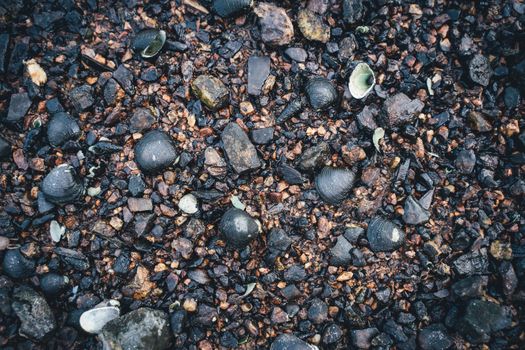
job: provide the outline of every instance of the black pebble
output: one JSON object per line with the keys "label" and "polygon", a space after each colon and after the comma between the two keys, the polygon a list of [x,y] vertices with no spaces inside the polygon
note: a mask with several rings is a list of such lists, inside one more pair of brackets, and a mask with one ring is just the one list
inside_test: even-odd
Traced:
{"label": "black pebble", "polygon": [[3,272],[12,278],[17,279],[21,279],[25,278],[30,277],[34,274],[35,270],[35,263],[31,260],[23,256],[17,248],[13,250],[8,250],[5,254],[2,266]]}

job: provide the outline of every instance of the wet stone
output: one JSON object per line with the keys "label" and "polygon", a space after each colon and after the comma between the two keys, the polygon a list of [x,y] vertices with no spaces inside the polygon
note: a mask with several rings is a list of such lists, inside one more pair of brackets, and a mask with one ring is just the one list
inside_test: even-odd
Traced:
{"label": "wet stone", "polygon": [[336,344],[340,341],[343,336],[343,331],[339,325],[335,324],[331,324],[327,326],[323,332],[322,339],[323,344],[328,345]]}
{"label": "wet stone", "polygon": [[284,272],[284,277],[285,281],[290,282],[300,282],[306,279],[307,275],[305,270],[302,266],[298,265],[294,265],[290,267]]}
{"label": "wet stone", "polygon": [[281,295],[288,300],[292,300],[297,298],[303,295],[301,291],[294,285],[293,284],[287,286],[281,290]]}
{"label": "wet stone", "polygon": [[130,132],[134,133],[138,132],[142,132],[151,128],[151,127],[155,121],[155,117],[152,115],[151,111],[147,108],[137,108],[133,113],[132,117],[130,119],[130,129],[129,127]]}
{"label": "wet stone", "polygon": [[136,197],[141,195],[143,194],[145,189],[146,189],[146,185],[143,180],[141,175],[134,175],[130,177],[128,185],[128,189],[132,195],[132,196]]}
{"label": "wet stone", "polygon": [[73,89],[69,94],[69,98],[77,112],[81,113],[90,108],[94,103],[93,91],[91,86],[87,85],[83,85]]}
{"label": "wet stone", "polygon": [[488,58],[480,54],[476,54],[471,60],[469,64],[469,73],[470,79],[474,82],[483,86],[488,86],[492,75],[492,72]]}
{"label": "wet stone", "polygon": [[244,131],[241,128],[237,123],[229,123],[224,129],[221,136],[225,152],[229,162],[235,171],[240,174],[246,172],[252,171],[260,167],[261,163],[258,156],[255,148]]}
{"label": "wet stone", "polygon": [[67,248],[57,247],[53,250],[65,263],[74,269],[79,271],[83,271],[87,270],[90,266],[89,262],[86,256],[79,252],[75,250]]}
{"label": "wet stone", "polygon": [[274,340],[270,347],[270,350],[318,350],[318,347],[309,344],[295,336],[291,334],[281,334]]}
{"label": "wet stone", "polygon": [[488,120],[483,116],[481,112],[475,111],[471,111],[468,115],[468,120],[470,125],[475,131],[482,132],[487,132],[492,130],[492,126]]}
{"label": "wet stone", "polygon": [[113,73],[113,78],[117,81],[127,94],[132,96],[135,92],[133,75],[124,65],[120,65]]}
{"label": "wet stone", "polygon": [[219,224],[219,231],[221,232],[225,239],[232,247],[243,248],[249,244],[252,240],[256,238],[260,229],[258,223],[246,212],[237,208],[231,208],[225,212]]}
{"label": "wet stone", "polygon": [[311,303],[310,307],[308,309],[308,315],[307,313],[308,318],[312,323],[317,324],[321,324],[327,320],[328,316],[328,307],[326,303],[319,299],[314,299]]}
{"label": "wet stone", "polygon": [[418,99],[411,100],[408,96],[403,93],[399,93],[389,97],[385,100],[383,108],[386,114],[390,126],[398,126],[412,122],[422,110],[425,104]]}
{"label": "wet stone", "polygon": [[99,335],[102,342],[106,348],[111,349],[131,350],[138,349],[163,350],[169,348],[172,342],[172,334],[170,330],[169,317],[164,311],[147,308],[140,308],[113,320],[106,324]]}
{"label": "wet stone", "polygon": [[356,243],[360,237],[364,234],[364,229],[360,227],[356,226],[345,228],[344,237],[348,242],[352,243]]}
{"label": "wet stone", "polygon": [[106,104],[110,105],[114,105],[117,96],[118,88],[118,84],[115,80],[111,78],[107,82],[104,87],[103,95],[105,100]]}
{"label": "wet stone", "polygon": [[422,350],[445,350],[450,348],[453,344],[452,340],[447,334],[447,330],[443,325],[439,324],[433,324],[423,329],[419,332],[418,339],[418,344]]}
{"label": "wet stone", "polygon": [[164,132],[159,130],[151,130],[136,144],[134,151],[135,155],[135,161],[143,172],[152,174],[161,172],[173,164],[177,158],[177,152],[170,136]]}
{"label": "wet stone", "polygon": [[154,67],[150,67],[142,71],[140,78],[145,81],[148,82],[154,82],[158,80],[159,78],[159,74],[158,70]]}
{"label": "wet stone", "polygon": [[252,141],[256,144],[262,145],[269,144],[273,139],[274,132],[274,128],[273,127],[269,127],[267,128],[255,129],[250,132]]}
{"label": "wet stone", "polygon": [[423,207],[413,196],[409,196],[405,202],[404,209],[403,217],[403,221],[407,224],[412,225],[416,225],[424,223],[428,221],[430,217],[430,212]]}
{"label": "wet stone", "polygon": [[489,341],[493,332],[499,331],[507,328],[511,326],[511,316],[509,310],[505,307],[489,301],[481,300],[470,300],[466,306],[464,314],[460,320],[458,327],[458,331],[469,341],[476,344],[481,343],[485,343]]}
{"label": "wet stone", "polygon": [[20,40],[16,42],[12,50],[8,65],[7,72],[12,75],[19,75],[22,71],[23,65],[23,61],[27,59],[28,54],[30,45],[30,37],[25,37]]}
{"label": "wet stone", "polygon": [[[358,46],[357,42],[355,38],[351,33],[350,36],[343,38],[339,44],[339,46],[338,57],[341,62],[343,62],[351,58],[355,51],[357,50]],[[364,107],[367,108],[368,106]]]}
{"label": "wet stone", "polygon": [[297,19],[299,28],[306,39],[313,41],[318,41],[324,43],[328,42],[330,38],[330,27],[324,23],[322,17],[311,11],[307,9],[301,9],[298,14]]}
{"label": "wet stone", "polygon": [[41,340],[53,331],[55,330],[56,326],[55,318],[51,309],[45,299],[32,289],[28,287],[22,286],[14,289],[11,306],[14,312],[20,320],[21,323],[19,332],[22,336],[30,338],[34,340]]}
{"label": "wet stone", "polygon": [[59,295],[63,291],[66,286],[67,279],[63,276],[55,273],[48,273],[40,277],[40,287],[46,296],[50,296],[51,297]]}
{"label": "wet stone", "polygon": [[330,155],[330,149],[329,145],[325,142],[321,142],[321,143],[308,149],[304,151],[298,162],[298,168],[303,171],[307,172],[311,172],[323,166],[328,159]]}
{"label": "wet stone", "polygon": [[65,16],[65,13],[60,11],[47,11],[49,12],[45,12],[37,13],[33,15],[34,23],[37,26],[45,30],[51,29],[51,27]]}
{"label": "wet stone", "polygon": [[78,139],[81,134],[80,128],[76,120],[74,119],[68,114],[64,112],[60,112],[53,115],[47,126],[47,136],[50,144],[56,147],[60,146],[70,140],[74,140]]}
{"label": "wet stone", "polygon": [[288,184],[294,185],[299,185],[305,182],[305,180],[300,172],[294,168],[286,164],[282,163],[278,166],[277,171],[280,177],[285,180]]}
{"label": "wet stone", "polygon": [[6,252],[4,256],[2,266],[2,270],[5,274],[14,279],[21,279],[25,278],[30,277],[35,273],[35,263],[31,260],[22,255],[19,249],[11,249]]}
{"label": "wet stone", "polygon": [[262,41],[270,45],[281,46],[289,44],[292,40],[294,35],[294,30],[292,22],[288,16],[285,9],[271,4],[262,2],[258,4],[254,11],[254,12],[259,18],[259,23]]}
{"label": "wet stone", "polygon": [[28,111],[31,106],[31,101],[29,97],[28,93],[18,93],[12,95],[10,100],[8,114],[7,112],[6,122],[14,124],[20,121],[24,118]]}
{"label": "wet stone", "polygon": [[5,65],[6,61],[5,59],[7,54],[7,50],[9,45],[9,34],[5,33],[1,33],[3,34],[0,34],[0,73],[4,73],[5,71]]}
{"label": "wet stone", "polygon": [[214,111],[219,109],[223,107],[228,103],[229,95],[228,90],[222,82],[222,81],[215,77],[208,75],[201,75],[194,80],[191,85],[193,93],[200,99],[202,103],[206,105],[210,110]]}
{"label": "wet stone", "polygon": [[474,298],[482,296],[484,290],[487,285],[488,281],[487,277],[481,276],[470,276],[458,281],[453,284],[451,288],[453,295],[459,298],[464,299]]}
{"label": "wet stone", "polygon": [[251,56],[248,60],[248,94],[252,95],[257,96],[261,95],[262,89],[264,84],[270,73],[270,57],[263,57]]}
{"label": "wet stone", "polygon": [[330,251],[331,257],[330,264],[338,266],[346,266],[350,264],[352,260],[351,251],[353,247],[351,243],[343,236],[339,236],[336,243]]}
{"label": "wet stone", "polygon": [[272,313],[270,317],[272,323],[275,324],[280,324],[285,323],[289,321],[289,315],[282,309],[278,307],[274,307],[272,311]]}
{"label": "wet stone", "polygon": [[458,170],[462,173],[465,174],[469,174],[473,171],[476,164],[476,156],[473,150],[463,150],[458,153],[458,154],[455,161],[455,165]]}
{"label": "wet stone", "polygon": [[487,273],[489,264],[486,247],[481,249],[462,255],[455,260],[452,264],[456,272],[460,275],[466,275],[466,276],[483,274]]}
{"label": "wet stone", "polygon": [[343,0],[343,17],[346,22],[350,24],[358,24],[363,18],[365,14],[365,8],[362,0]]}
{"label": "wet stone", "polygon": [[305,62],[308,56],[307,52],[302,48],[298,47],[292,47],[285,50],[285,52],[286,56],[290,58],[292,60],[298,62]]}
{"label": "wet stone", "polygon": [[359,349],[369,349],[371,346],[371,341],[379,332],[377,328],[372,327],[372,328],[361,329],[357,330],[350,330],[350,338],[351,344],[355,347]]}
{"label": "wet stone", "polygon": [[292,243],[292,239],[288,236],[284,230],[279,228],[273,228],[268,235],[267,242],[268,251],[266,255],[266,260],[272,262],[274,261],[276,257],[286,252]]}

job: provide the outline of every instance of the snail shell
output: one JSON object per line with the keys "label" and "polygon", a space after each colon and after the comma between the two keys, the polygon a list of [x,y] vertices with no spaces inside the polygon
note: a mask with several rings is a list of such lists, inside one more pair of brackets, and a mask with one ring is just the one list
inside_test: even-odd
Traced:
{"label": "snail shell", "polygon": [[358,99],[362,99],[368,95],[375,85],[375,75],[371,68],[365,63],[361,62],[355,67],[350,76],[349,82],[348,84],[350,93],[354,98]]}
{"label": "snail shell", "polygon": [[62,145],[66,142],[70,140],[76,140],[80,136],[81,132],[77,121],[70,116],[64,112],[59,112],[54,114],[47,126],[47,135],[49,142],[52,146],[57,147]]}
{"label": "snail shell", "polygon": [[256,238],[260,230],[260,226],[257,221],[244,211],[237,208],[231,208],[225,212],[219,224],[219,230],[225,238],[226,241],[231,245],[238,248],[243,248],[249,244],[252,240]]}
{"label": "snail shell", "polygon": [[58,205],[70,203],[76,201],[84,192],[84,186],[74,168],[68,164],[63,164],[56,167],[49,172],[44,179],[41,186],[42,191],[48,201]]}
{"label": "snail shell", "polygon": [[355,182],[355,173],[348,169],[328,167],[326,167],[315,177],[315,185],[318,193],[325,202],[335,205],[339,204],[347,197]]}
{"label": "snail shell", "polygon": [[137,34],[133,40],[132,45],[133,50],[140,51],[142,57],[147,58],[153,57],[158,54],[164,45],[166,38],[166,32],[162,30],[154,29],[144,29]]}
{"label": "snail shell", "polygon": [[367,231],[367,236],[370,246],[373,251],[393,251],[403,245],[405,237],[404,232],[396,225],[390,221],[379,217],[374,217],[369,223]]}
{"label": "snail shell", "polygon": [[149,173],[158,173],[165,169],[174,163],[177,158],[177,153],[171,137],[163,131],[157,130],[152,130],[145,135],[137,144],[134,149],[135,157],[135,161],[142,171]]}
{"label": "snail shell", "polygon": [[213,3],[213,9],[215,13],[224,18],[233,16],[238,14],[250,8],[253,4],[253,0],[215,0]]}
{"label": "snail shell", "polygon": [[310,104],[314,110],[319,111],[324,110],[328,108],[336,102],[338,96],[337,92],[333,84],[327,79],[323,77],[315,77],[310,79],[307,83],[306,88],[306,93],[308,97]]}

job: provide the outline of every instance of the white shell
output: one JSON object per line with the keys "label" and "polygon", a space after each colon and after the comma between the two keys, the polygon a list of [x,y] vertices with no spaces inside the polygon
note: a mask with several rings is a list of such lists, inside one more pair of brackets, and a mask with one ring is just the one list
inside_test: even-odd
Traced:
{"label": "white shell", "polygon": [[61,240],[61,238],[65,232],[65,227],[61,226],[56,220],[52,220],[50,224],[50,234],[53,241],[57,243]]}
{"label": "white shell", "polygon": [[[375,75],[371,68],[367,64],[362,62],[358,64],[352,72],[349,81],[348,85],[350,92],[353,97],[357,99],[361,99],[368,95],[375,85],[376,81],[375,79]],[[372,81],[370,84],[369,78],[372,77]]]}
{"label": "white shell", "polygon": [[105,306],[101,307],[96,307],[92,309],[86,311],[81,315],[80,320],[80,325],[84,331],[94,334],[98,334],[107,323],[112,320],[119,317],[120,313],[120,309],[115,306]]}
{"label": "white shell", "polygon": [[188,214],[193,214],[197,212],[198,210],[198,204],[197,199],[194,195],[190,194],[187,194],[181,198],[178,204],[179,209]]}

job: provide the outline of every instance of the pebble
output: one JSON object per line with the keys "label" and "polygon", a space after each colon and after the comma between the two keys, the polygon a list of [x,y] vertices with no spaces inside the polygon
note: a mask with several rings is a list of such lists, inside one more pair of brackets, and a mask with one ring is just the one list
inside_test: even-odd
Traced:
{"label": "pebble", "polygon": [[423,207],[413,196],[410,196],[406,199],[404,207],[403,220],[406,224],[413,225],[418,225],[424,223],[428,221],[430,217],[430,212]]}
{"label": "pebble", "polygon": [[79,271],[83,271],[87,270],[90,266],[89,262],[86,256],[79,252],[72,249],[59,247],[54,247],[54,251],[66,264]]}
{"label": "pebble", "polygon": [[292,40],[294,36],[294,30],[292,22],[288,16],[285,9],[265,2],[260,2],[254,10],[254,12],[259,18],[259,22],[262,41],[270,45],[281,46],[289,44]]}
{"label": "pebble", "polygon": [[506,107],[511,110],[519,106],[521,97],[520,94],[519,90],[513,87],[509,86],[509,87],[505,88],[504,95],[504,102]]}
{"label": "pebble", "polygon": [[258,156],[255,148],[244,131],[241,128],[237,123],[229,123],[224,129],[221,135],[223,146],[229,162],[235,171],[239,174],[255,170],[261,166],[261,162]]}
{"label": "pebble", "polygon": [[298,164],[299,169],[305,172],[312,172],[317,169],[323,166],[330,156],[330,146],[326,142],[322,142],[317,145],[305,150],[299,159]]}
{"label": "pebble", "polygon": [[147,82],[153,82],[157,81],[159,77],[159,73],[157,69],[154,67],[149,67],[142,72],[140,78],[143,80]]}
{"label": "pebble", "polygon": [[5,73],[5,59],[6,57],[9,44],[9,34],[5,33],[1,33],[3,34],[0,34],[0,73]]}
{"label": "pebble", "polygon": [[307,52],[302,48],[298,47],[291,47],[285,50],[285,52],[286,56],[290,58],[290,59],[301,63],[305,62],[308,56]]}
{"label": "pebble", "polygon": [[75,109],[79,113],[83,112],[92,107],[95,101],[93,95],[93,90],[91,86],[85,84],[75,88],[69,92],[69,98]]}
{"label": "pebble", "polygon": [[23,38],[15,42],[13,49],[12,49],[7,70],[8,74],[12,75],[17,76],[21,73],[23,66],[23,61],[27,59],[30,46],[30,37],[23,37]]}
{"label": "pebble", "polygon": [[307,276],[307,274],[305,270],[302,266],[298,265],[293,265],[287,269],[284,273],[284,277],[285,281],[290,282],[300,282],[305,280]]}
{"label": "pebble", "polygon": [[465,311],[460,320],[457,329],[468,341],[477,344],[489,342],[492,333],[505,329],[511,326],[511,315],[508,309],[501,305],[488,301],[475,299],[469,301],[466,306]]}
{"label": "pebble", "polygon": [[476,250],[460,256],[455,260],[452,264],[455,270],[459,275],[463,275],[468,276],[478,274],[486,274],[488,270],[489,264],[486,248],[481,248],[480,250]]}
{"label": "pebble", "polygon": [[58,147],[70,140],[76,140],[81,136],[81,131],[77,121],[68,114],[64,112],[60,112],[53,115],[47,126],[47,135],[49,142],[53,146]]}
{"label": "pebble", "polygon": [[359,349],[369,349],[371,346],[371,342],[374,337],[379,333],[378,329],[374,327],[370,328],[353,330],[350,331],[350,341],[353,346]]}
{"label": "pebble", "polygon": [[188,214],[193,214],[197,212],[198,212],[198,202],[196,197],[190,193],[183,196],[180,200],[178,204],[179,209]]}
{"label": "pebble", "polygon": [[489,85],[492,74],[492,72],[489,61],[486,57],[480,54],[475,54],[469,63],[469,75],[472,81],[485,87]]}
{"label": "pebble", "polygon": [[304,184],[305,180],[300,172],[294,168],[286,164],[282,163],[278,166],[277,171],[280,177],[285,180],[288,184],[295,185],[299,185]]}
{"label": "pebble", "polygon": [[231,245],[238,248],[243,248],[249,244],[252,240],[256,238],[260,230],[259,224],[246,212],[237,208],[230,208],[224,214],[219,224],[219,230],[222,234],[227,242]]}
{"label": "pebble", "polygon": [[360,237],[364,234],[364,229],[358,226],[353,226],[345,229],[344,233],[344,237],[348,242],[352,243],[356,243]]}
{"label": "pebble", "polygon": [[32,260],[27,258],[23,256],[19,249],[12,249],[5,252],[2,265],[2,269],[5,274],[14,279],[21,279],[31,277],[35,272],[35,264]]}
{"label": "pebble", "polygon": [[314,299],[311,303],[310,307],[308,308],[308,312],[307,314],[308,318],[312,323],[317,324],[321,324],[327,320],[328,316],[328,307],[326,303],[319,299]]}
{"label": "pebble", "polygon": [[[344,63],[346,61],[350,59],[358,48],[358,44],[356,39],[354,35],[353,34],[349,34],[349,36],[342,39],[339,44],[338,57],[339,60]],[[365,106],[366,109],[369,106]]]}
{"label": "pebble", "polygon": [[204,158],[205,156],[204,164],[206,165],[206,169],[212,176],[219,177],[224,177],[227,173],[227,165],[225,161],[218,152],[217,150],[212,147],[208,147],[205,151]]}
{"label": "pebble", "polygon": [[251,56],[248,60],[248,84],[247,88],[250,95],[257,96],[261,95],[262,89],[270,73],[270,57],[265,57]]}
{"label": "pebble", "polygon": [[501,277],[502,285],[504,294],[508,297],[512,296],[518,286],[518,279],[516,273],[512,264],[508,261],[503,261],[498,268],[499,273]]}
{"label": "pebble", "polygon": [[21,322],[19,332],[23,336],[37,341],[41,340],[56,329],[56,322],[52,311],[46,300],[31,288],[24,286],[16,287],[13,293],[12,302],[11,306],[14,312]]}
{"label": "pebble", "polygon": [[476,156],[473,150],[466,150],[464,149],[459,152],[456,158],[455,163],[456,168],[462,173],[465,174],[469,174],[473,171],[476,164]]}
{"label": "pebble", "polygon": [[390,221],[379,217],[374,217],[369,223],[367,231],[367,236],[371,249],[376,252],[385,251],[392,251],[397,249],[403,245],[405,240],[405,233],[398,227]]}
{"label": "pebble", "polygon": [[225,85],[217,78],[210,75],[202,75],[193,80],[191,85],[193,93],[198,97],[203,104],[207,106],[210,110],[215,111],[223,107],[228,103],[229,97],[229,93]]}
{"label": "pebble", "polygon": [[365,7],[362,0],[343,0],[343,17],[346,22],[350,24],[356,24],[362,20],[365,14]]}
{"label": "pebble", "polygon": [[186,310],[182,309],[179,309],[175,311],[170,315],[170,323],[172,332],[175,337],[179,336],[184,330],[185,327],[188,319],[188,314]]}
{"label": "pebble", "polygon": [[155,118],[152,114],[149,108],[137,108],[133,113],[132,117],[130,119],[129,124],[129,128],[130,132],[135,133],[142,132],[150,129],[154,122],[155,122]]}
{"label": "pebble", "polygon": [[149,198],[128,198],[127,204],[131,212],[140,212],[149,211],[153,210],[153,204],[151,199]]}
{"label": "pebble", "polygon": [[269,144],[273,139],[274,135],[274,128],[272,127],[269,127],[265,128],[255,129],[251,131],[251,138],[253,142],[253,143],[261,145]]}
{"label": "pebble", "polygon": [[387,116],[388,122],[391,127],[398,126],[412,122],[416,118],[417,114],[421,112],[425,104],[418,99],[411,100],[408,96],[403,93],[399,93],[389,97],[384,101],[383,109]]}
{"label": "pebble", "polygon": [[22,93],[12,94],[10,100],[7,116],[5,119],[6,122],[12,124],[18,123],[20,121],[24,118],[32,104],[31,100],[26,92]]}
{"label": "pebble", "polygon": [[39,277],[40,283],[40,287],[45,295],[49,297],[54,297],[60,294],[65,288],[67,284],[68,279],[65,277],[56,273],[47,273]]}
{"label": "pebble", "polygon": [[128,189],[133,197],[137,197],[143,194],[146,188],[146,185],[141,175],[137,174],[138,175],[134,175],[130,176],[128,185]]}
{"label": "pebble", "polygon": [[343,336],[343,331],[340,326],[334,323],[330,324],[325,328],[323,332],[322,339],[323,344],[328,345],[334,345],[338,343],[341,339]]}
{"label": "pebble", "polygon": [[451,286],[451,290],[453,295],[461,299],[467,299],[479,297],[483,294],[484,290],[487,285],[488,281],[487,277],[483,276],[470,276],[456,282]]}
{"label": "pebble", "polygon": [[468,115],[468,120],[470,125],[473,130],[480,132],[487,132],[492,130],[492,126],[488,120],[483,116],[481,112],[475,111],[471,111]]}
{"label": "pebble", "polygon": [[318,350],[318,346],[311,345],[291,334],[282,334],[277,336],[270,346],[270,350]]}
{"label": "pebble", "polygon": [[418,344],[422,350],[445,350],[450,348],[453,344],[452,340],[447,334],[447,330],[443,325],[439,324],[433,324],[425,328],[421,329],[418,336]]}
{"label": "pebble", "polygon": [[343,236],[339,236],[336,243],[330,251],[331,258],[330,261],[331,264],[337,266],[345,266],[349,265],[352,261],[352,257],[350,252],[354,246]]}
{"label": "pebble", "polygon": [[298,12],[297,19],[299,28],[302,33],[307,40],[318,41],[323,43],[327,43],[330,39],[330,27],[324,23],[322,17],[311,11],[307,9],[302,9]]}
{"label": "pebble", "polygon": [[172,343],[172,334],[170,330],[169,317],[164,311],[147,308],[140,308],[108,322],[104,327],[98,336],[106,349],[117,349],[128,350],[137,349],[164,350],[170,347]]}
{"label": "pebble", "polygon": [[278,256],[286,252],[292,243],[292,240],[283,229],[277,228],[273,228],[268,235],[267,242],[267,247],[268,251],[266,255],[266,260],[273,263]]}
{"label": "pebble", "polygon": [[107,82],[104,87],[104,89],[103,93],[104,99],[107,105],[112,105],[114,104],[117,97],[117,95],[119,87],[117,81],[112,78],[107,81]]}
{"label": "pebble", "polygon": [[128,95],[133,96],[135,93],[135,87],[133,74],[122,64],[113,72],[113,77],[120,85],[123,89]]}
{"label": "pebble", "polygon": [[280,324],[288,322],[290,320],[289,316],[284,310],[279,307],[275,306],[272,311],[272,313],[270,317],[272,323],[275,324]]}
{"label": "pebble", "polygon": [[142,171],[153,174],[158,173],[166,169],[173,164],[177,158],[177,152],[173,143],[172,137],[160,130],[151,130],[135,145],[134,151],[135,155],[135,161]]}

